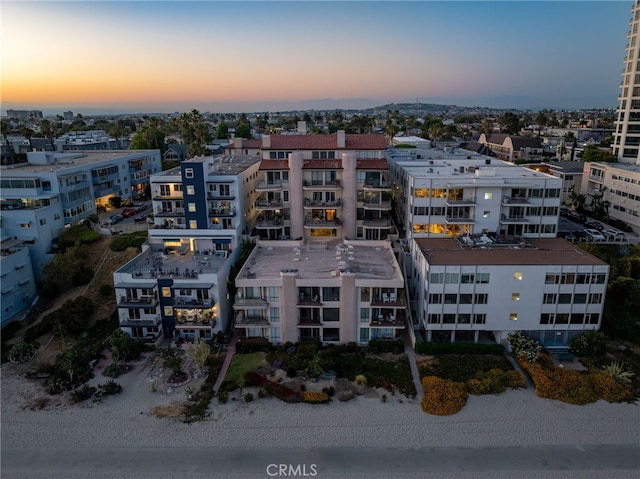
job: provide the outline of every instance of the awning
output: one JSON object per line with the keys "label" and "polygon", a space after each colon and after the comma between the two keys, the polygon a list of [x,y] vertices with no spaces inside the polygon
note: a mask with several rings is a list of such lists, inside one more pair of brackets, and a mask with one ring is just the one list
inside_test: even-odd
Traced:
{"label": "awning", "polygon": [[215,244],[229,244],[231,243],[231,239],[219,239],[215,238],[211,241]]}
{"label": "awning", "polygon": [[147,289],[151,289],[155,287],[157,283],[153,282],[148,282],[150,283],[144,282],[122,282],[115,284],[114,288],[118,288]]}

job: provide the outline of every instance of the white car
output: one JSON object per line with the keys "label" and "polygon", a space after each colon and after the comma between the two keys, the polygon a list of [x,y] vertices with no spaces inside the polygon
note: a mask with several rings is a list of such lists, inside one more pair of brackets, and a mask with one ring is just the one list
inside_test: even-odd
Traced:
{"label": "white car", "polygon": [[603,241],[605,240],[605,236],[599,231],[595,229],[584,229],[584,232],[588,234],[594,241]]}
{"label": "white car", "polygon": [[625,238],[625,234],[623,232],[611,230],[606,230],[602,231],[602,233],[606,238],[614,240],[620,240]]}

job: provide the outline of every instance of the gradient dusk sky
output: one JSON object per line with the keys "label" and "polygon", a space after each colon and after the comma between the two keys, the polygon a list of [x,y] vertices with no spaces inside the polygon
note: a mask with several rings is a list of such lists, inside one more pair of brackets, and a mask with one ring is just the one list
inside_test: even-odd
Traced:
{"label": "gradient dusk sky", "polygon": [[617,106],[632,1],[492,1],[330,2],[116,1],[1,1],[2,57],[1,109],[38,109],[55,114],[69,109],[81,113],[204,111],[231,112],[302,109],[363,108],[394,102],[454,103],[463,106],[566,109]]}

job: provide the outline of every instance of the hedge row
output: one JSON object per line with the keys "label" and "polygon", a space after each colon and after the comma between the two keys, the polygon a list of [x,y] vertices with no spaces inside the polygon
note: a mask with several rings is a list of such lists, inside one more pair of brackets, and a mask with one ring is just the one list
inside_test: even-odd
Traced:
{"label": "hedge row", "polygon": [[295,403],[302,402],[304,399],[302,393],[295,391],[284,385],[276,382],[271,381],[259,374],[253,371],[248,371],[244,376],[246,385],[260,386],[267,393],[287,403]]}
{"label": "hedge row", "polygon": [[367,347],[370,352],[375,353],[390,353],[399,354],[404,352],[404,344],[402,340],[392,340],[374,339],[369,342]]}
{"label": "hedge row", "polygon": [[503,354],[505,350],[504,346],[500,344],[487,344],[465,343],[446,343],[424,342],[416,342],[415,347],[415,352],[418,354],[430,355],[447,354]]}

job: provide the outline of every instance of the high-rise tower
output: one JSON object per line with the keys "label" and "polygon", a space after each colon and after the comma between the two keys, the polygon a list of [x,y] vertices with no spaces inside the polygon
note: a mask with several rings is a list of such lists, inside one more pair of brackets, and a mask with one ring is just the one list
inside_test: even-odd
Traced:
{"label": "high-rise tower", "polygon": [[626,53],[622,75],[621,90],[619,98],[619,106],[617,111],[616,126],[614,137],[614,153],[617,157],[619,162],[640,165],[640,32],[640,0],[636,0],[631,10],[632,14],[628,36],[629,40],[626,49]]}

